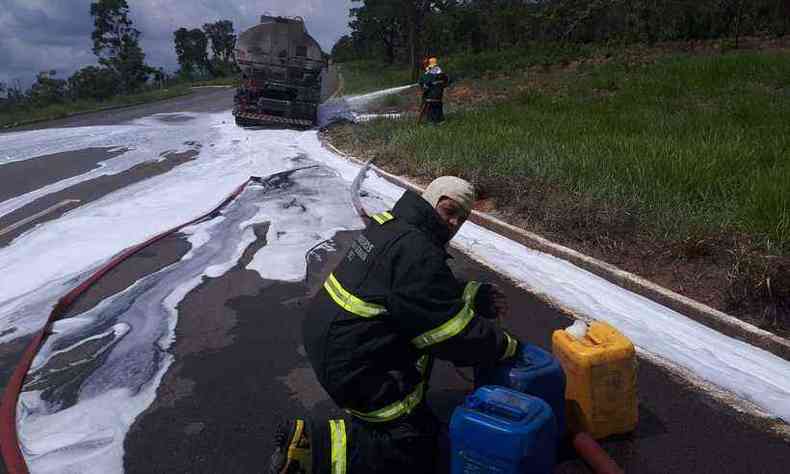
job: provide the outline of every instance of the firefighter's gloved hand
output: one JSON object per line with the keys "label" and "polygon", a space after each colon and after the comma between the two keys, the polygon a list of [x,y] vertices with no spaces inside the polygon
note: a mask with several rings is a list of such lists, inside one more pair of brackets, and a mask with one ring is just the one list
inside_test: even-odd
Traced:
{"label": "firefighter's gloved hand", "polygon": [[486,319],[504,319],[509,313],[509,305],[506,296],[496,284],[486,283],[481,285],[477,293],[475,300],[475,312]]}

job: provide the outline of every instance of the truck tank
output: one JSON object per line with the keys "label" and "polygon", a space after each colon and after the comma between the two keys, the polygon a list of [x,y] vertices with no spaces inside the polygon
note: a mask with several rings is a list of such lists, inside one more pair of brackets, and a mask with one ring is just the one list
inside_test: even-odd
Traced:
{"label": "truck tank", "polygon": [[312,38],[306,30],[303,19],[299,17],[292,18],[263,15],[259,24],[241,33],[237,41],[236,54],[237,62],[241,72],[240,85],[235,96],[233,113],[239,125],[279,124],[284,126],[307,127],[315,125],[317,118],[317,110],[321,97],[321,82],[322,74],[327,65],[326,57],[316,40]]}

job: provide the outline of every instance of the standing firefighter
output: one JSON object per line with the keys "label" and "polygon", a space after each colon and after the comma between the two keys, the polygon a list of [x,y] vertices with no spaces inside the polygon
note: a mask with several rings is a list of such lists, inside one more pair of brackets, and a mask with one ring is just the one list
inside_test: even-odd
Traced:
{"label": "standing firefighter", "polygon": [[444,120],[443,105],[443,96],[444,90],[449,84],[449,77],[442,70],[438,64],[438,60],[432,57],[428,61],[428,65],[425,71],[418,81],[423,91],[422,102],[423,100],[421,118],[424,113],[430,122],[437,124]]}
{"label": "standing firefighter", "polygon": [[459,283],[445,262],[449,257],[446,246],[468,217],[474,200],[474,188],[466,181],[453,177],[441,177],[432,182],[422,196],[408,190],[391,211],[375,215],[370,226],[353,241],[352,247],[313,300],[303,324],[304,345],[317,378],[334,402],[350,414],[350,427],[342,420],[331,420],[328,426],[313,425],[311,437],[303,420],[290,421],[280,427],[271,472],[392,473],[425,474],[436,472],[438,423],[424,401],[435,356],[459,366],[490,364],[514,356],[519,344],[493,321],[507,312],[506,297],[494,286],[477,282]]}

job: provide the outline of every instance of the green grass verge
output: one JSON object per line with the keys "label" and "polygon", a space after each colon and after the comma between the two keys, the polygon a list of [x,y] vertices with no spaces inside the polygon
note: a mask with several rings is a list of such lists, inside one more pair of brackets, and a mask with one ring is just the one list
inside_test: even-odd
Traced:
{"label": "green grass verge", "polygon": [[187,94],[191,91],[189,85],[180,85],[169,89],[154,90],[132,95],[117,96],[105,101],[84,100],[70,101],[58,104],[53,104],[42,107],[19,107],[9,110],[0,110],[0,128],[10,128],[36,122],[67,117],[71,115],[117,107],[135,105],[162,100]]}
{"label": "green grass verge", "polygon": [[222,77],[204,81],[197,81],[190,84],[190,86],[194,87],[211,86],[222,86],[237,87],[240,83],[239,79],[239,75],[234,75],[232,76]]}
{"label": "green grass verge", "polygon": [[525,47],[475,53],[454,54],[444,59],[439,57],[442,66],[451,76],[457,79],[474,78],[503,75],[515,75],[533,66],[540,66],[563,65],[579,59],[603,53],[606,48],[601,46],[555,43],[533,43]]}
{"label": "green grass verge", "polygon": [[[440,65],[449,72],[453,80],[470,79],[501,75],[512,75],[533,66],[547,66],[567,63],[596,54],[603,54],[610,49],[603,46],[581,45],[557,43],[534,43],[525,47],[495,51],[487,51],[479,53],[457,53],[447,57],[439,57]],[[413,83],[409,67],[401,64],[390,65],[377,60],[359,60],[337,64],[338,68],[344,79],[344,94],[360,94]]]}
{"label": "green grass verge", "polygon": [[456,174],[474,179],[516,177],[534,178],[635,213],[644,225],[677,240],[695,232],[736,231],[746,233],[771,252],[788,253],[790,243],[790,55],[782,53],[736,53],[711,57],[671,56],[649,65],[629,66],[621,62],[585,68],[585,73],[569,76],[561,92],[528,91],[514,95],[509,103],[451,114],[443,127],[415,127],[413,121],[378,121],[360,126],[357,139],[380,146],[379,158],[411,162],[413,168],[432,174]]}
{"label": "green grass verge", "polygon": [[413,83],[408,67],[400,65],[388,65],[377,61],[367,60],[362,60],[337,64],[338,70],[343,79],[343,95],[350,95],[361,94],[378,90],[405,85]]}

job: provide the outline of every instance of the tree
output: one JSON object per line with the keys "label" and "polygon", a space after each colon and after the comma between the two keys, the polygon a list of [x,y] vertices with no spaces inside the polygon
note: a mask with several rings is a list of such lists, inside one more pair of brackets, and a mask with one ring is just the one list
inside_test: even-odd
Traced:
{"label": "tree", "polygon": [[94,66],[87,66],[76,72],[68,79],[68,87],[70,95],[74,99],[83,99],[88,98],[101,101],[105,100],[114,95],[115,86],[117,79],[114,73],[107,68],[102,68]]}
{"label": "tree", "polygon": [[234,53],[237,37],[234,33],[233,23],[229,20],[221,20],[213,23],[207,23],[203,25],[203,30],[208,38],[211,42],[211,49],[214,57],[227,64],[234,60]]}
{"label": "tree", "polygon": [[193,29],[189,30],[182,27],[174,32],[174,38],[175,48],[182,74],[191,77],[196,73],[203,74],[211,72],[211,66],[209,62],[207,50],[208,46],[208,38],[202,30],[198,29]]}
{"label": "tree", "polygon": [[100,64],[110,69],[116,75],[121,93],[128,93],[137,89],[145,83],[150,69],[145,63],[145,56],[139,44],[140,31],[133,27],[132,21],[128,18],[129,8],[126,0],[97,0],[91,4],[90,14],[94,18],[93,51],[99,59]]}
{"label": "tree", "polygon": [[351,12],[351,34],[336,45],[338,53],[350,58],[378,58],[415,64],[420,55],[490,50],[529,45],[532,41],[590,42],[623,41],[651,43],[669,41],[734,37],[736,46],[744,36],[771,32],[780,36],[790,31],[790,0],[355,0]]}
{"label": "tree", "polygon": [[61,79],[55,79],[57,73],[55,70],[39,72],[36,81],[32,86],[28,93],[31,101],[37,104],[44,105],[61,102],[65,99],[66,91],[66,81]]}
{"label": "tree", "polygon": [[337,62],[350,61],[358,57],[352,38],[348,34],[340,37],[334,45],[331,51],[331,57]]}
{"label": "tree", "polygon": [[405,17],[399,4],[390,0],[366,0],[364,4],[357,8],[352,8],[350,12],[353,19],[349,24],[352,29],[357,32],[359,40],[379,43],[383,46],[386,59],[389,64],[395,63],[395,50],[403,43],[403,26],[405,22]]}
{"label": "tree", "polygon": [[735,48],[738,49],[740,39],[743,33],[744,25],[748,18],[750,12],[747,7],[747,0],[720,0],[720,9],[727,27],[727,32],[734,37],[735,44]]}

